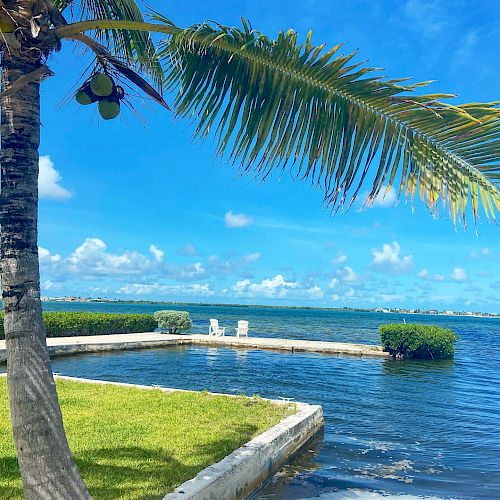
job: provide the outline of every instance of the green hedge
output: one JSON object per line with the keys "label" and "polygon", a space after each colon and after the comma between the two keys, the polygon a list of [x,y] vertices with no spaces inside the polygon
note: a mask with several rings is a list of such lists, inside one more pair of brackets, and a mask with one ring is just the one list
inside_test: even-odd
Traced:
{"label": "green hedge", "polygon": [[[104,335],[111,334],[145,332],[154,331],[157,325],[153,315],[139,314],[120,314],[77,312],[44,312],[43,317],[47,337],[55,337],[89,335]],[[0,339],[4,339],[3,318],[3,312],[0,312]]]}
{"label": "green hedge", "polygon": [[458,337],[452,330],[434,326],[415,324],[387,324],[379,326],[380,338],[385,351],[390,353],[393,357],[399,359],[406,358],[429,359],[451,358],[454,354],[454,344]]}

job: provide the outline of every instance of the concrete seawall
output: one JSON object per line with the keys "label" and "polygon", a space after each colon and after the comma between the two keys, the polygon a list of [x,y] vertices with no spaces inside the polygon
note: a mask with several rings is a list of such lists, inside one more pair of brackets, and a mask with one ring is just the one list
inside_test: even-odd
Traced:
{"label": "concrete seawall", "polygon": [[185,482],[171,493],[166,495],[163,500],[238,500],[248,498],[257,491],[312,438],[320,431],[324,424],[323,415],[321,406],[296,403],[299,411],[294,415],[288,417],[272,428],[255,438],[226,457],[221,461],[204,469],[194,478]]}
{"label": "concrete seawall", "polygon": [[[242,338],[227,336],[218,337],[200,334],[186,335],[174,335],[151,332],[144,333],[88,336],[51,338],[47,340],[50,356],[142,349],[173,347],[184,345],[203,345],[216,347],[261,349],[294,352],[308,352],[325,354],[379,357],[388,358],[389,356],[380,346],[372,345],[317,341],[254,337]],[[0,345],[0,363],[5,363],[6,358],[5,341],[1,340]]]}
{"label": "concrete seawall", "polygon": [[[322,407],[299,402],[266,399],[278,405],[295,405],[297,409],[296,413],[284,419],[276,425],[259,435],[218,462],[209,466],[165,496],[163,500],[233,500],[246,499],[258,490],[307,443],[324,427],[324,421]],[[160,390],[164,392],[197,392],[174,389],[62,376],[56,375],[57,378],[95,384],[115,385],[150,390]],[[232,395],[211,393],[228,397],[240,397]]]}

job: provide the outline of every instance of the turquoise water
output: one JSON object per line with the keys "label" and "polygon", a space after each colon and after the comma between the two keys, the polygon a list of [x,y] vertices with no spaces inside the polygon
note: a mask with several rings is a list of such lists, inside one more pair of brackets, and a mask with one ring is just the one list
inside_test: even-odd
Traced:
{"label": "turquoise water", "polygon": [[[261,499],[346,498],[376,498],[395,495],[399,498],[422,498],[491,499],[500,497],[500,320],[492,319],[431,316],[406,316],[407,321],[437,324],[454,329],[461,336],[454,362],[397,361],[308,354],[290,354],[256,350],[192,347],[55,358],[53,370],[68,375],[173,387],[259,395],[267,397],[288,397],[323,405],[326,423],[323,439],[318,439],[299,457],[281,471],[257,497]],[[250,335],[368,343],[378,343],[377,326],[382,323],[403,321],[400,315],[315,310],[191,306],[179,308],[190,312],[196,332],[207,331],[209,317],[215,317],[231,332],[239,318],[250,320]],[[123,304],[45,304],[45,311],[58,309],[117,312],[154,312],[159,306]]]}

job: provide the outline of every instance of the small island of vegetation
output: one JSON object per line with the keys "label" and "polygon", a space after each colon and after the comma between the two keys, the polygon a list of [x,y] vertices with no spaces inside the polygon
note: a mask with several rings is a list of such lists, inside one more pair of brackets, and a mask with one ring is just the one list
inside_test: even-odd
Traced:
{"label": "small island of vegetation", "polygon": [[416,359],[435,359],[452,358],[454,354],[454,344],[458,337],[452,330],[430,325],[410,324],[391,324],[381,325],[379,328],[381,340],[384,350],[397,359],[413,358]]}

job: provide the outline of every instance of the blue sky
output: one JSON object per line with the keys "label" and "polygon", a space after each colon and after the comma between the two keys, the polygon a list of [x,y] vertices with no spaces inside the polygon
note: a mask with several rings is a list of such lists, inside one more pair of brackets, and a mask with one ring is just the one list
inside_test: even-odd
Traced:
{"label": "blue sky", "polygon": [[[108,122],[97,120],[94,109],[60,103],[89,63],[87,58],[71,42],[49,63],[57,75],[43,83],[40,195],[40,249],[42,294],[49,296],[78,295],[141,299],[364,307],[393,306],[500,312],[500,229],[493,224],[479,223],[477,236],[474,227],[456,229],[445,215],[435,221],[418,199],[413,207],[401,199],[396,209],[393,195],[362,212],[359,205],[346,214],[331,216],[322,206],[322,195],[305,183],[294,182],[289,174],[275,175],[262,184],[241,175],[223,161],[214,159],[213,142],[195,142],[189,124],[175,121],[169,112],[149,103],[141,110],[144,122],[127,113],[121,119]],[[282,28],[293,28],[303,36],[312,27],[315,42],[330,45],[343,41],[345,53],[360,48],[359,58],[384,68],[391,77],[411,76],[418,80],[438,79],[431,90],[458,93],[460,102],[498,100],[499,65],[500,5],[497,1],[474,2],[435,0],[378,1],[370,0],[333,1],[319,0],[194,2],[184,1],[155,2],[151,5],[182,26],[209,19],[231,25],[238,24],[240,16],[250,19],[254,27],[273,37]]]}

